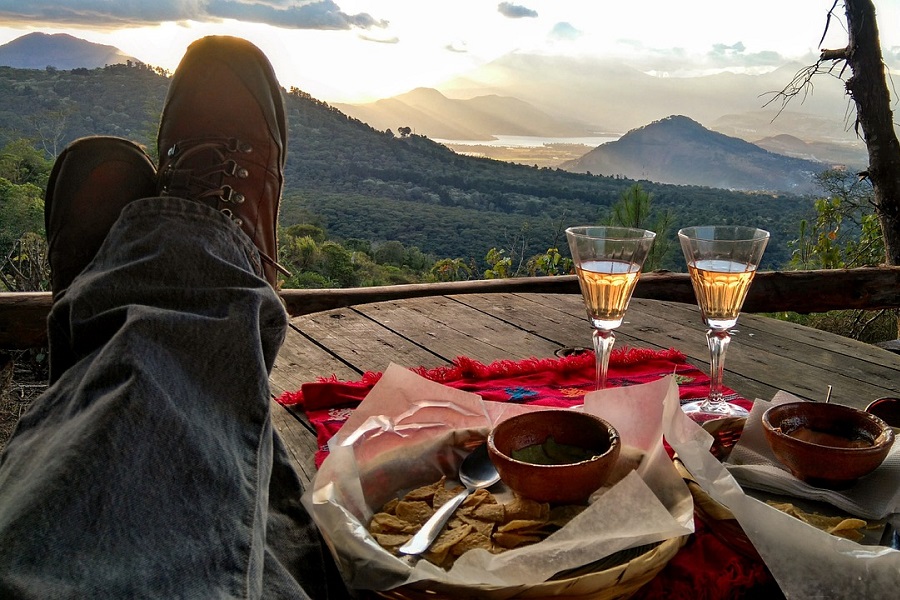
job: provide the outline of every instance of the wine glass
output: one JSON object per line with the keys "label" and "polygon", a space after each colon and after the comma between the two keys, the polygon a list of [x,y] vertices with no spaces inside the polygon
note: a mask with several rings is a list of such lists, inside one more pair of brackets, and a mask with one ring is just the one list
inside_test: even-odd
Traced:
{"label": "wine glass", "polygon": [[749,411],[725,401],[722,386],[725,354],[730,341],[729,329],[736,325],[740,311],[769,239],[769,232],[757,228],[744,226],[701,226],[681,229],[678,234],[697,301],[705,324],[709,327],[707,338],[710,354],[710,390],[707,398],[685,404],[682,408],[691,418],[700,423],[724,417],[747,416]]}
{"label": "wine glass", "polygon": [[609,357],[615,340],[614,329],[620,326],[644,262],[649,252],[656,234],[642,229],[608,226],[580,226],[567,229],[566,234],[578,277],[589,320],[593,328],[593,341],[596,359],[595,378],[595,389],[606,388]]}

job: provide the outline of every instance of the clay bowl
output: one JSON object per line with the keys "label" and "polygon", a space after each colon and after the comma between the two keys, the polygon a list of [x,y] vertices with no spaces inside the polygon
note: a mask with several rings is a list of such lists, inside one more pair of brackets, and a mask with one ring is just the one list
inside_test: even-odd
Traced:
{"label": "clay bowl", "polygon": [[[606,482],[616,464],[621,448],[620,436],[614,427],[604,420],[586,413],[561,409],[554,409],[525,413],[506,419],[495,426],[488,438],[489,455],[505,484],[521,496],[541,502],[560,504],[584,504],[591,494]],[[532,452],[547,447],[561,460],[576,461],[565,464],[540,464],[527,460],[537,458]]]}
{"label": "clay bowl", "polygon": [[762,421],[766,437],[775,456],[796,477],[814,486],[831,489],[844,489],[853,485],[856,480],[872,472],[884,461],[894,441],[895,433],[882,419],[863,411],[841,405],[811,402],[791,402],[770,407],[763,415]]}
{"label": "clay bowl", "polygon": [[877,416],[883,420],[894,429],[896,435],[900,429],[900,398],[892,397],[882,397],[870,403],[866,408],[866,412]]}

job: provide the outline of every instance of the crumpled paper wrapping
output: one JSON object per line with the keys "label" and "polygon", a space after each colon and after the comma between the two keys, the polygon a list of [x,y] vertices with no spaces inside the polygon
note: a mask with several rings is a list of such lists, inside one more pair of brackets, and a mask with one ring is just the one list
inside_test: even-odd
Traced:
{"label": "crumpled paper wrapping", "polygon": [[736,479],[746,487],[802,498],[826,502],[856,517],[873,520],[880,520],[900,511],[900,443],[894,444],[884,462],[873,472],[860,480],[851,488],[844,490],[829,490],[812,486],[796,478],[777,460],[766,439],[762,423],[762,415],[771,406],[787,402],[803,401],[795,396],[782,391],[774,396],[771,402],[756,401],[745,425],[744,431],[726,463],[728,469]]}
{"label": "crumpled paper wrapping", "polygon": [[688,421],[679,421],[684,427],[666,438],[699,485],[715,500],[731,511],[763,559],[787,598],[895,598],[900,577],[900,552],[884,547],[865,546],[821,531],[746,494],[724,465],[708,452],[713,438],[699,426]]}
{"label": "crumpled paper wrapping", "polygon": [[572,522],[540,543],[494,555],[482,550],[471,551],[459,558],[448,572],[424,560],[396,557],[381,548],[365,529],[373,513],[399,492],[437,480],[444,473],[454,478],[460,460],[487,435],[493,423],[519,412],[543,409],[539,407],[484,401],[479,396],[431,382],[402,367],[392,364],[328,446],[330,451],[303,500],[330,547],[350,588],[387,589],[426,579],[456,585],[517,586],[541,583],[559,571],[579,567],[624,549],[689,534],[693,531],[693,503],[690,493],[668,457],[662,443],[662,433],[669,430],[680,413],[677,386],[672,375],[647,385],[589,393],[582,409],[607,419],[619,430],[625,454],[644,453],[639,468],[593,497],[591,505]]}

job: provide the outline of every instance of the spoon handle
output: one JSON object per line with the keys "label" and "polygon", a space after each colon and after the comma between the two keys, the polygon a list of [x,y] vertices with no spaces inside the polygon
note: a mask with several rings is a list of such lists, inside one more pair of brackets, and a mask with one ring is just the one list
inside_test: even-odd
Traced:
{"label": "spoon handle", "polygon": [[415,534],[411,540],[399,548],[399,551],[404,554],[411,555],[420,554],[426,551],[433,543],[452,514],[466,498],[472,490],[464,489],[438,509],[426,522],[419,531]]}

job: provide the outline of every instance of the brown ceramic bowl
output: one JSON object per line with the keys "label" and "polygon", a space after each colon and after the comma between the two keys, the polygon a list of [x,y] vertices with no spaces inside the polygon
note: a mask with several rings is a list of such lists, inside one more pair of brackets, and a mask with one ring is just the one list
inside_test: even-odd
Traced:
{"label": "brown ceramic bowl", "polygon": [[882,397],[871,402],[866,408],[866,412],[877,416],[883,420],[894,429],[896,435],[900,429],[900,398],[892,397]]}
{"label": "brown ceramic bowl", "polygon": [[[595,416],[574,410],[554,409],[525,413],[506,419],[495,426],[488,438],[488,449],[490,457],[505,484],[519,495],[541,502],[560,504],[577,504],[586,502],[591,494],[605,483],[616,464],[621,448],[619,434],[611,424]],[[514,453],[522,459],[521,450],[550,443],[583,450],[582,456],[571,456],[569,464],[538,464],[513,458]]]}
{"label": "brown ceramic bowl", "polygon": [[776,458],[798,478],[814,486],[832,489],[842,489],[852,486],[857,479],[872,472],[884,461],[894,441],[894,432],[882,419],[863,411],[841,405],[812,402],[792,402],[774,406],[766,410],[762,419],[765,435]]}

